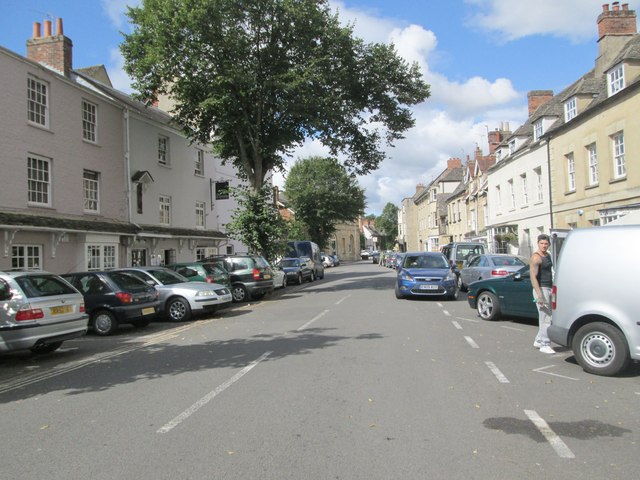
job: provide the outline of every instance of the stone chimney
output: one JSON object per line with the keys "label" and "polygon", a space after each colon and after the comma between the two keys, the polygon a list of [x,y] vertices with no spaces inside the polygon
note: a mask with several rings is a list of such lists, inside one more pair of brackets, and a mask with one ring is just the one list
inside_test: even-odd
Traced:
{"label": "stone chimney", "polygon": [[420,183],[419,182],[416,186],[416,191],[415,193],[417,194],[422,191],[426,188],[424,184]]}
{"label": "stone chimney", "polygon": [[528,116],[530,117],[539,107],[543,105],[549,101],[553,98],[553,90],[536,90],[534,91],[530,91],[527,96],[528,98]]}
{"label": "stone chimney", "polygon": [[636,14],[634,10],[630,10],[627,3],[620,5],[619,2],[613,2],[610,9],[609,4],[603,4],[601,14],[597,17],[598,37],[598,57],[596,60],[596,77],[604,74],[605,69],[611,67],[610,63],[632,36],[637,33]]}
{"label": "stone chimney", "polygon": [[27,59],[43,64],[68,78],[72,69],[72,42],[68,37],[64,36],[62,18],[56,20],[56,30],[55,35],[52,35],[52,24],[51,20],[44,20],[44,36],[41,35],[41,23],[35,22],[33,26],[33,38],[27,40]]}

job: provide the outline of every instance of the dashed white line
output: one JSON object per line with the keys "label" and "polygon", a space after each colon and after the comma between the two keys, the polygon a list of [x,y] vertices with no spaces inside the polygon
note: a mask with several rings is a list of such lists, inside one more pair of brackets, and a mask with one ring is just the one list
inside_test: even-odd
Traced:
{"label": "dashed white line", "polygon": [[325,310],[319,314],[308,322],[303,325],[296,330],[298,331],[304,330],[307,328],[313,323],[329,312],[329,310]]}
{"label": "dashed white line", "polygon": [[552,447],[561,458],[575,458],[575,455],[553,430],[549,426],[546,421],[539,416],[538,413],[532,410],[524,410],[524,412],[527,416],[546,439],[550,443]]}
{"label": "dashed white line", "polygon": [[335,304],[338,305],[348,298],[351,297],[351,294],[349,294],[347,295],[336,302]]}
{"label": "dashed white line", "polygon": [[262,361],[268,357],[273,352],[269,351],[263,354],[263,355],[222,384],[217,387],[199,400],[172,420],[156,431],[158,433],[166,433],[170,431],[192,415],[208,403],[214,398],[240,379]]}
{"label": "dashed white line", "polygon": [[525,330],[522,329],[509,326],[501,326],[501,328],[512,330],[520,332],[524,332]]}
{"label": "dashed white line", "polygon": [[447,316],[451,316],[451,315],[447,310],[443,310],[444,315]]}
{"label": "dashed white line", "polygon": [[467,336],[464,337],[468,344],[473,348],[479,348],[479,347],[476,343],[471,337]]}
{"label": "dashed white line", "polygon": [[575,381],[579,381],[579,379],[562,375],[550,372],[542,371],[544,370],[555,367],[555,365],[550,365],[548,366],[542,367],[535,369],[533,369],[534,372],[541,373],[554,376],[571,380]]}
{"label": "dashed white line", "polygon": [[510,383],[506,376],[498,369],[494,363],[489,361],[485,361],[485,363],[500,383]]}
{"label": "dashed white line", "polygon": [[452,321],[452,323],[456,329],[461,330],[463,329],[461,325],[456,321]]}
{"label": "dashed white line", "polygon": [[476,319],[472,319],[461,317],[455,317],[456,319],[466,321],[475,323],[479,323],[480,321]]}

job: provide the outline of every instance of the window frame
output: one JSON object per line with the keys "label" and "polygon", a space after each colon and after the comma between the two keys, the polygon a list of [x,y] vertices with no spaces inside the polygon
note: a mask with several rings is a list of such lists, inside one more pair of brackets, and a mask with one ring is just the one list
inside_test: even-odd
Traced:
{"label": "window frame", "polygon": [[613,152],[613,175],[614,179],[621,179],[626,177],[626,166],[624,138],[624,134],[623,130],[611,135]]}
{"label": "window frame", "polygon": [[588,178],[589,186],[594,186],[598,184],[598,170],[597,151],[597,147],[595,142],[594,142],[586,146],[587,154],[587,158]]}
{"label": "window frame", "polygon": [[540,203],[544,201],[543,192],[544,187],[543,184],[542,173],[542,169],[543,168],[539,167],[534,169],[534,173],[536,174],[536,202]]}
{"label": "window frame", "polygon": [[507,182],[509,188],[510,204],[510,210],[515,210],[516,208],[516,202],[515,193],[514,180],[510,178]]}
{"label": "window frame", "polygon": [[[28,154],[27,159],[27,204],[33,206],[39,206],[52,207],[52,160],[48,158],[32,154]],[[46,179],[32,178],[32,171],[40,172],[44,172],[43,177],[46,176]],[[46,169],[33,168],[31,164],[32,161],[38,162],[39,165],[46,165]],[[45,187],[41,189],[32,188],[32,181],[36,185],[41,185]],[[46,201],[39,201],[33,198],[39,196],[46,197]]]}
{"label": "window frame", "polygon": [[566,162],[567,180],[567,184],[568,192],[574,192],[576,189],[575,162],[575,158],[573,152],[571,152],[565,155]]}
{"label": "window frame", "polygon": [[196,154],[194,170],[194,175],[199,176],[204,176],[205,172],[204,171],[204,150],[197,148],[196,149]]}
{"label": "window frame", "polygon": [[82,134],[83,140],[94,144],[98,142],[97,130],[98,112],[98,105],[82,98]]}
{"label": "window frame", "polygon": [[164,226],[171,225],[171,196],[165,195],[159,195],[159,224]]}
{"label": "window frame", "polygon": [[[100,213],[100,173],[95,171],[87,170],[83,170],[83,211],[87,213]],[[95,203],[95,208],[88,208],[87,204],[92,202]],[[95,175],[95,178],[88,178],[87,175]],[[91,185],[95,185],[95,189],[90,189]],[[91,194],[95,194],[93,199]]]}
{"label": "window frame", "polygon": [[614,95],[620,91],[625,88],[624,68],[624,64],[620,63],[612,68],[607,73],[607,87],[609,96]]}
{"label": "window frame", "polygon": [[118,245],[114,244],[86,244],[85,251],[85,264],[87,267],[87,271],[97,271],[115,268],[118,268]]}
{"label": "window frame", "polygon": [[201,229],[205,229],[206,202],[202,201],[196,201],[195,206],[195,213],[196,217],[195,220],[195,224],[196,228]]}
{"label": "window frame", "polygon": [[543,120],[541,117],[540,119],[533,123],[533,133],[534,141],[538,141],[544,133],[544,127]]}
{"label": "window frame", "polygon": [[170,140],[168,136],[159,134],[158,137],[158,145],[157,156],[158,164],[167,167],[171,165],[170,158]]}
{"label": "window frame", "polygon": [[[43,263],[43,246],[34,244],[13,244],[11,247],[11,268],[14,270],[41,270]],[[22,253],[16,253],[16,251],[21,249]]]}
{"label": "window frame", "polygon": [[49,121],[50,99],[49,91],[50,93],[49,83],[33,75],[27,75],[27,120],[29,124],[48,129],[50,125]]}
{"label": "window frame", "polygon": [[529,201],[528,187],[527,182],[527,175],[528,174],[524,173],[520,175],[521,183],[521,191],[522,195],[523,205],[524,206],[528,205]]}
{"label": "window frame", "polygon": [[565,122],[569,121],[577,116],[577,99],[574,95],[564,103]]}

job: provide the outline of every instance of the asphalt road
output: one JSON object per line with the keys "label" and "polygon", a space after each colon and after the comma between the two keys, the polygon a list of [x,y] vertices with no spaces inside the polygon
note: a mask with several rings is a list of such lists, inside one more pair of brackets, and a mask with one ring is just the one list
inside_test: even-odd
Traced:
{"label": "asphalt road", "polygon": [[325,280],[285,289],[264,302],[234,307],[217,316],[183,324],[155,323],[143,330],[125,329],[109,339],[90,336],[68,342],[51,356],[9,355],[0,357],[0,417],[2,421],[2,478],[13,479],[468,479],[637,479],[640,448],[640,367],[636,364],[622,376],[610,378],[587,375],[576,365],[570,350],[547,356],[531,347],[537,326],[531,321],[482,322],[463,298],[455,302],[436,300],[396,300],[393,292],[394,272],[367,261],[326,270]]}

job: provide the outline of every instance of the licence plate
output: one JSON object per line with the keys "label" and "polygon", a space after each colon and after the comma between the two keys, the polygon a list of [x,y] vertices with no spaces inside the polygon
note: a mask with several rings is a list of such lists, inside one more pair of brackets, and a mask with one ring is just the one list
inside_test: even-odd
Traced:
{"label": "licence plate", "polygon": [[420,285],[419,288],[421,290],[437,290],[439,287],[436,285]]}
{"label": "licence plate", "polygon": [[65,306],[60,306],[50,307],[50,311],[52,315],[57,315],[61,314],[70,313],[73,311],[73,307],[71,305],[67,305]]}
{"label": "licence plate", "polygon": [[155,308],[153,307],[142,308],[142,313],[143,315],[147,315],[154,314],[155,312]]}
{"label": "licence plate", "polygon": [[268,279],[267,280],[272,278],[270,274],[265,274],[264,277],[264,279]]}

